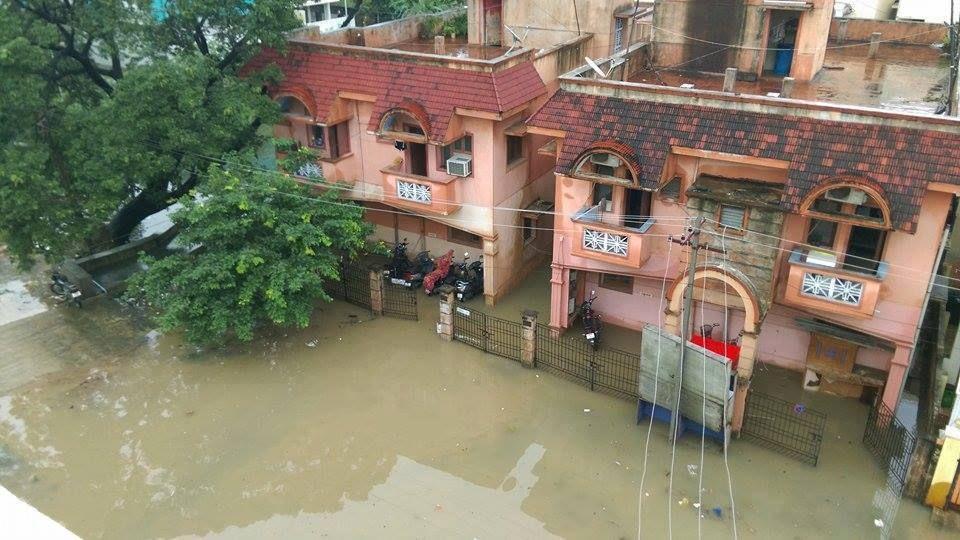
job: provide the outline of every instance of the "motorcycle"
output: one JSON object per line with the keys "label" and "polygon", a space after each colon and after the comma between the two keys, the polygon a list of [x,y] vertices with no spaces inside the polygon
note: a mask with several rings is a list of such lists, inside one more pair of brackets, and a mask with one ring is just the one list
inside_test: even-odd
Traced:
{"label": "motorcycle", "polygon": [[62,274],[56,270],[52,272],[51,279],[50,290],[56,299],[61,303],[69,302],[79,308],[82,307],[81,300],[82,292],[77,286],[73,284]]}
{"label": "motorcycle", "polygon": [[415,261],[411,263],[407,256],[408,241],[405,239],[394,247],[392,260],[389,268],[385,273],[392,284],[410,288],[417,288],[422,284],[424,277],[434,269],[434,263],[427,250],[418,253]]}
{"label": "motorcycle", "polygon": [[435,260],[435,266],[434,270],[427,274],[423,280],[423,289],[427,295],[431,295],[435,292],[436,288],[443,284],[449,273],[454,254],[453,250],[449,250],[447,253]]}
{"label": "motorcycle", "polygon": [[598,349],[602,327],[601,316],[593,310],[592,304],[597,298],[595,291],[591,291],[591,297],[583,302],[580,309],[583,327],[584,337],[594,350]]}
{"label": "motorcycle", "polygon": [[455,285],[457,292],[457,301],[467,301],[483,293],[484,287],[484,283],[483,279],[484,275],[482,256],[480,260],[468,264],[469,255],[465,254],[464,267],[465,265],[464,275],[456,281]]}

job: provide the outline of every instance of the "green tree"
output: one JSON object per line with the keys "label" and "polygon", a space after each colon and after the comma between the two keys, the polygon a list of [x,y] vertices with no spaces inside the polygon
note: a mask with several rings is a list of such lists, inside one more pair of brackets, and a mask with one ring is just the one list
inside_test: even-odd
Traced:
{"label": "green tree", "polygon": [[310,195],[309,190],[283,175],[230,163],[225,166],[213,165],[207,173],[205,181],[189,196],[182,198],[183,208],[173,213],[173,220],[181,229],[178,239],[184,245],[197,246],[192,251],[159,259],[144,257],[148,269],[131,278],[127,295],[144,302],[156,315],[159,324],[164,330],[183,329],[189,341],[199,344],[219,343],[233,336],[245,342],[252,339],[256,328],[267,323],[282,326],[307,327],[317,300],[331,301],[324,289],[324,283],[338,280],[341,257],[353,258],[363,249],[370,226],[363,221],[361,207],[338,200],[336,190],[330,190],[316,197]]}
{"label": "green tree", "polygon": [[160,11],[148,0],[0,0],[0,171],[0,240],[22,264],[41,254],[49,258],[123,242],[146,216],[161,210],[199,185],[208,157],[249,148],[259,143],[258,126],[273,123],[279,114],[276,106],[261,90],[264,79],[277,77],[274,72],[239,77],[240,68],[264,46],[281,47],[286,43],[285,32],[299,25],[294,10],[299,0],[168,0]]}

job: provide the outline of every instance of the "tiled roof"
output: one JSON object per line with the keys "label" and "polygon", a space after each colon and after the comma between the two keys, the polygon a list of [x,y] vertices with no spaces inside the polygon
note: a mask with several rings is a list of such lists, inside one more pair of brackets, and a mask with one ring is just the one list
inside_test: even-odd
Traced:
{"label": "tiled roof", "polygon": [[928,182],[960,184],[960,135],[940,131],[817,119],[768,113],[745,112],[704,106],[635,100],[577,93],[560,90],[530,118],[530,125],[567,132],[556,167],[559,173],[568,173],[578,156],[595,141],[614,139],[635,148],[640,161],[641,185],[655,188],[672,146],[789,161],[789,172],[781,207],[796,212],[807,193],[821,183],[843,177],[872,179],[889,198],[894,226],[907,231],[914,231]]}
{"label": "tiled roof", "polygon": [[409,61],[341,55],[292,44],[284,56],[274,50],[265,50],[245,67],[245,73],[276,63],[284,74],[283,80],[273,92],[297,92],[297,96],[309,93],[315,102],[308,105],[319,119],[325,119],[339,91],[349,91],[377,96],[368,127],[372,132],[376,130],[384,113],[412,101],[422,107],[429,116],[431,142],[445,142],[448,125],[456,107],[494,113],[501,113],[522,105],[546,93],[546,89],[532,63],[528,61],[498,71],[453,68]]}

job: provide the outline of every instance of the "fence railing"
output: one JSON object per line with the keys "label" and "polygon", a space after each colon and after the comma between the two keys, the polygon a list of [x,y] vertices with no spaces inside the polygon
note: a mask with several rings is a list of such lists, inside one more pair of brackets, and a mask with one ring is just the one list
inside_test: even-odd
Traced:
{"label": "fence railing", "polygon": [[462,342],[489,353],[497,355],[517,361],[521,359],[522,344],[521,339],[522,327],[521,323],[495,317],[477,310],[468,309],[463,307],[457,307],[454,312],[454,338]]}
{"label": "fence railing", "polygon": [[640,355],[610,348],[594,349],[583,340],[559,337],[555,338],[544,332],[539,332],[537,338],[535,363],[537,367],[575,381],[591,389],[633,401],[638,398],[638,385],[640,370]]}
{"label": "fence railing", "polygon": [[751,389],[748,393],[741,432],[741,437],[751,440],[770,449],[815,466],[818,462],[824,432],[826,417],[823,413],[809,408],[801,404],[792,403]]}
{"label": "fence railing", "polygon": [[382,297],[382,309],[383,315],[388,316],[411,320],[419,320],[418,305],[418,291],[415,289],[393,284],[383,280],[382,283],[383,292]]}
{"label": "fence railing", "polygon": [[[356,263],[349,263],[341,267],[341,281],[330,283],[328,293],[335,298],[339,298],[357,306],[370,310],[375,314],[413,320],[419,320],[418,292],[414,289],[395,285],[383,279],[378,268],[372,268]],[[379,290],[374,290],[375,285]]]}
{"label": "fence railing", "polygon": [[869,412],[863,437],[863,442],[882,468],[887,474],[888,482],[898,495],[902,492],[907,480],[914,449],[917,443],[917,435],[915,431],[905,426],[896,416],[879,398]]}

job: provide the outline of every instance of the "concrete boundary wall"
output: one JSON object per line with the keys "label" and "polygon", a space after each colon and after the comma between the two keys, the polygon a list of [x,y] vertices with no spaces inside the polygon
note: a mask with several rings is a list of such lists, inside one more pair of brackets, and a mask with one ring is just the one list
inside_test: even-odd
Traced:
{"label": "concrete boundary wall", "polygon": [[[899,43],[913,45],[927,45],[943,42],[948,30],[944,25],[918,22],[868,19],[840,19],[834,18],[831,23],[829,34],[829,43],[869,42],[874,32],[880,32],[882,41],[895,40]],[[846,26],[845,38],[841,35],[844,22]]]}

